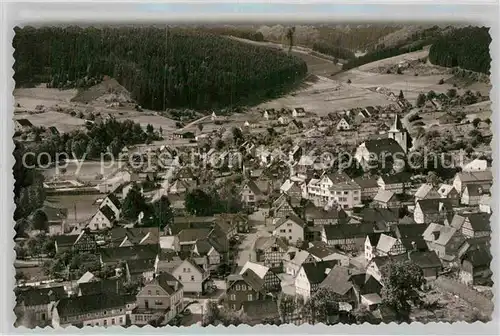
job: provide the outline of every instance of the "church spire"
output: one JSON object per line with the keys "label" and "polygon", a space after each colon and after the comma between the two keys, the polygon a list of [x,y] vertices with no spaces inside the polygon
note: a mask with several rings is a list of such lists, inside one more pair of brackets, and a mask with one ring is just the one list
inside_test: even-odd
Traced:
{"label": "church spire", "polygon": [[392,126],[390,130],[392,132],[400,132],[404,130],[400,118],[398,114],[396,114],[393,125]]}

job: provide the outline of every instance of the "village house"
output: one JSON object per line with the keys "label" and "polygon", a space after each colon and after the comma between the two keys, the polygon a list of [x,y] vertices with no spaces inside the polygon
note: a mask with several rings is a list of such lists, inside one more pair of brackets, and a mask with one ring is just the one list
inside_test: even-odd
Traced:
{"label": "village house", "polygon": [[414,263],[422,269],[423,275],[427,281],[436,279],[439,275],[439,273],[444,269],[441,262],[435,251],[408,251],[408,258]]}
{"label": "village house", "polygon": [[385,158],[389,157],[396,158],[403,158],[404,150],[396,140],[388,138],[368,140],[358,146],[355,153],[355,158],[363,169],[369,170],[370,168],[376,167],[375,163],[383,164],[385,159],[385,167],[389,168],[391,162]]}
{"label": "village house", "polygon": [[111,278],[109,279],[104,279],[102,280],[98,279],[94,279],[90,281],[78,284],[78,296],[92,295],[96,294],[107,293],[122,294],[124,291],[123,282],[121,278]]}
{"label": "village house", "polygon": [[371,276],[376,280],[382,284],[382,279],[383,275],[382,273],[383,269],[386,264],[391,263],[408,260],[408,254],[399,254],[401,255],[389,256],[383,256],[373,257],[367,264],[366,269],[366,273]]}
{"label": "village house", "polygon": [[292,111],[292,117],[295,118],[299,118],[304,117],[306,116],[305,109],[301,107],[297,107],[299,108],[294,108]]}
{"label": "village house", "polygon": [[370,261],[373,257],[380,256],[390,256],[397,255],[407,252],[403,244],[400,239],[391,236],[387,234],[374,233],[367,235],[365,243],[365,260]]}
{"label": "village house", "polygon": [[[297,215],[292,204],[291,205],[292,198],[287,197],[286,195],[282,194],[278,199],[273,202],[271,212],[272,210],[272,215],[274,218],[274,223],[275,223],[281,219],[292,215],[297,216]],[[295,204],[300,206],[300,201],[299,200],[299,204]]]}
{"label": "village house", "polygon": [[397,195],[393,192],[388,190],[380,189],[379,190],[375,196],[371,204],[372,207],[379,208],[399,208],[401,203]]}
{"label": "village house", "polygon": [[234,237],[238,233],[248,233],[249,229],[248,216],[239,213],[237,214],[219,214],[215,215],[215,225],[219,226],[221,230],[225,232],[228,239]]}
{"label": "village house", "polygon": [[325,136],[324,132],[317,127],[315,127],[305,131],[303,134],[305,138],[321,138]]}
{"label": "village house", "polygon": [[481,196],[479,203],[479,211],[486,213],[491,214],[491,195],[485,194]]}
{"label": "village house", "polygon": [[433,185],[429,183],[425,183],[420,186],[417,190],[415,194],[415,202],[425,199],[434,199],[442,197]]}
{"label": "village house", "polygon": [[492,256],[487,250],[482,249],[471,251],[462,257],[460,267],[460,271],[459,275],[460,281],[468,285],[490,285],[493,283],[491,282],[492,272],[490,266],[492,260]]}
{"label": "village house", "polygon": [[488,170],[488,165],[487,160],[478,159],[474,159],[474,160],[470,162],[462,167],[462,172],[475,172],[484,171]]}
{"label": "village house", "polygon": [[115,191],[119,187],[125,183],[138,182],[139,178],[137,174],[126,169],[122,168],[117,170],[103,179],[97,186],[100,193],[106,194]]}
{"label": "village house", "polygon": [[349,256],[342,252],[328,245],[322,241],[315,241],[310,243],[309,241],[307,251],[313,256],[316,261],[328,261],[333,260],[337,261],[339,265],[348,266],[350,261]]}
{"label": "village house", "polygon": [[311,179],[307,187],[308,197],[311,200],[317,205],[323,206],[328,205],[338,204],[343,208],[350,209],[357,205],[361,204],[361,187],[353,181],[344,173],[329,174],[324,173],[319,180]]}
{"label": "village house", "polygon": [[189,293],[194,293],[201,294],[205,291],[209,274],[208,272],[201,268],[190,258],[186,258],[173,270],[171,274],[183,285],[184,292]]}
{"label": "village house", "polygon": [[360,213],[355,214],[351,215],[363,223],[370,224],[378,231],[387,231],[391,226],[399,223],[399,209],[389,208],[378,208],[368,207],[362,209]]}
{"label": "village house", "polygon": [[215,216],[174,216],[172,224],[165,227],[165,235],[178,235],[182,230],[189,229],[206,229],[208,230],[214,227],[215,223]]}
{"label": "village house", "polygon": [[151,280],[141,289],[137,295],[137,301],[136,306],[133,310],[131,316],[132,323],[136,325],[144,325],[156,318],[162,317],[161,325],[165,325],[183,310],[183,301],[184,293],[182,284],[173,276],[168,273],[161,273]]}
{"label": "village house", "polygon": [[354,182],[358,184],[361,188],[361,201],[368,201],[373,199],[378,192],[379,188],[379,186],[377,182],[377,179],[373,178],[359,177],[354,179]]}
{"label": "village house", "polygon": [[113,246],[120,247],[138,245],[142,245],[159,244],[159,237],[160,235],[159,228],[155,227],[139,228],[141,227],[132,228],[116,227],[111,229],[111,243]]}
{"label": "village house", "polygon": [[297,216],[293,215],[289,215],[289,216],[282,218],[277,222],[273,231],[273,235],[283,239],[287,240],[289,244],[295,244],[301,241],[304,241],[304,232],[305,222]]}
{"label": "village house", "polygon": [[44,213],[47,219],[48,227],[48,234],[52,236],[64,234],[67,230],[67,224],[68,210],[64,208],[60,208],[46,202],[45,202],[43,206],[40,210]]}
{"label": "village house", "polygon": [[246,272],[247,269],[251,269],[260,279],[264,281],[264,290],[267,292],[275,292],[281,290],[280,284],[281,280],[269,267],[259,264],[247,261],[243,266],[239,274],[242,275]]}
{"label": "village house", "polygon": [[353,126],[353,122],[346,116],[342,116],[336,126],[336,130],[338,131],[342,131],[351,130]]}
{"label": "village house", "polygon": [[61,253],[65,251],[72,251],[81,253],[86,252],[94,253],[97,249],[97,244],[95,239],[95,235],[91,233],[87,230],[81,230],[80,234],[74,235],[60,235],[55,237],[55,249],[56,253]]}
{"label": "village house", "polygon": [[104,208],[102,207],[108,206],[113,212],[116,219],[117,220],[121,219],[120,218],[121,210],[121,203],[114,193],[111,193],[100,203],[99,208]]}
{"label": "village house", "polygon": [[321,240],[330,246],[338,248],[344,251],[350,251],[363,248],[367,234],[373,233],[373,224],[343,224],[341,225],[334,225],[324,226],[321,235]]}
{"label": "village house", "polygon": [[283,255],[288,251],[288,246],[284,240],[275,236],[270,237],[258,237],[254,244],[253,251],[255,251],[256,257],[256,261],[262,263],[266,266],[274,270],[283,268]]}
{"label": "village house", "polygon": [[391,226],[391,232],[395,238],[401,241],[402,244],[405,249],[408,250],[427,251],[428,249],[426,242],[423,238],[423,234],[426,230],[427,226],[423,224],[408,223],[406,224],[399,224]]}
{"label": "village house", "polygon": [[65,298],[58,301],[54,306],[52,316],[52,325],[54,328],[65,327],[72,325],[81,327],[86,326],[109,326],[118,325],[122,326],[126,324],[126,310],[124,298],[119,295],[111,293],[101,293],[98,294]]}
{"label": "village house", "polygon": [[453,207],[457,207],[459,205],[460,201],[460,195],[453,185],[446,184],[442,184],[438,189],[438,192],[441,198],[443,198],[448,199],[451,204]]}
{"label": "village house", "polygon": [[112,228],[114,223],[116,219],[114,211],[108,206],[106,205],[97,210],[95,214],[91,219],[87,226],[90,230],[95,231],[107,229]]}
{"label": "village house", "polygon": [[349,217],[345,211],[341,208],[336,208],[336,207],[328,209],[317,207],[311,204],[309,204],[305,209],[305,219],[308,224],[316,226],[321,225],[330,225],[343,224],[348,222]]}
{"label": "village house", "polygon": [[218,266],[222,261],[222,256],[220,252],[210,243],[209,239],[200,239],[194,244],[192,252],[194,256],[201,257],[205,257],[207,260],[207,264],[208,268]]}
{"label": "village house", "polygon": [[299,249],[298,247],[290,246],[285,254],[284,253],[283,262],[284,266],[283,267],[285,273],[290,275],[295,278],[303,264],[305,263],[314,262],[318,260],[312,256],[308,251]]}
{"label": "village house", "polygon": [[414,213],[414,219],[416,223],[429,223],[434,222],[441,223],[448,219],[452,216],[453,212],[453,208],[448,200],[440,198],[438,199],[426,199],[418,201],[415,206]]}
{"label": "village house", "polygon": [[209,235],[212,230],[211,228],[197,228],[195,229],[184,229],[177,234],[174,239],[174,247],[175,251],[180,252],[190,252],[198,240],[207,239]]}
{"label": "village house", "polygon": [[241,310],[245,302],[262,301],[266,299],[266,295],[264,287],[265,281],[258,276],[252,269],[249,268],[241,274],[236,274],[228,276],[227,280],[226,299],[226,306],[233,311],[237,311]]}
{"label": "village house", "polygon": [[461,200],[461,204],[465,205],[474,206],[478,205],[481,198],[484,193],[485,195],[485,191],[481,185],[473,184],[465,184],[464,188],[462,192]]}
{"label": "village house", "polygon": [[243,185],[242,189],[240,193],[241,197],[241,202],[248,206],[253,206],[255,205],[262,200],[263,200],[264,196],[262,192],[257,186],[253,180],[247,180]]}
{"label": "village house", "polygon": [[125,261],[137,259],[146,259],[155,260],[159,251],[159,245],[155,244],[148,245],[139,245],[119,247],[110,247],[100,248],[99,250],[101,265],[104,266],[108,265],[113,266],[122,262]]}
{"label": "village house", "polygon": [[35,288],[21,289],[20,293],[16,295],[16,306],[14,310],[21,312],[24,316],[28,316],[32,317],[36,326],[43,327],[51,323],[52,317],[52,309],[58,300],[65,298],[67,295],[63,286],[57,286],[59,287],[39,288]]}
{"label": "village house", "polygon": [[410,181],[411,174],[404,172],[393,174],[380,176],[377,182],[379,186],[382,190],[394,192],[396,194],[403,194],[411,185],[411,179]]}
{"label": "village house", "polygon": [[435,251],[438,257],[445,263],[451,263],[456,259],[458,250],[465,240],[465,237],[461,234],[460,230],[450,226],[447,226],[435,223],[431,223],[424,232],[423,237],[430,251]]}
{"label": "village house", "polygon": [[287,124],[286,129],[287,133],[290,134],[294,134],[298,133],[302,131],[304,127],[302,122],[295,120],[297,119],[293,119]]}
{"label": "village house", "polygon": [[135,282],[140,281],[142,282],[151,280],[153,278],[155,271],[155,259],[134,259],[126,261],[125,266],[125,272],[126,278],[128,282]]}
{"label": "village house", "polygon": [[15,132],[30,132],[33,127],[32,123],[27,119],[15,119],[14,122]]}
{"label": "village house", "polygon": [[287,196],[299,198],[302,196],[302,190],[295,181],[293,181],[289,179],[287,179],[282,185],[280,188],[280,192],[287,195]]}
{"label": "village house", "polygon": [[456,229],[461,231],[462,234],[466,239],[473,238],[489,237],[491,233],[490,220],[490,214],[484,213],[470,213],[468,214],[455,214],[453,218],[450,223],[450,226]]}
{"label": "village house", "polygon": [[465,186],[470,184],[474,184],[482,186],[484,192],[488,192],[493,182],[493,176],[490,170],[485,171],[467,172],[460,172],[456,174],[453,181],[453,185],[457,191],[461,194],[463,191]]}
{"label": "village house", "polygon": [[295,283],[296,295],[302,296],[303,300],[306,301],[319,289],[319,285],[324,281],[328,274],[335,265],[337,265],[337,261],[319,261],[321,262],[303,263],[295,278]]}

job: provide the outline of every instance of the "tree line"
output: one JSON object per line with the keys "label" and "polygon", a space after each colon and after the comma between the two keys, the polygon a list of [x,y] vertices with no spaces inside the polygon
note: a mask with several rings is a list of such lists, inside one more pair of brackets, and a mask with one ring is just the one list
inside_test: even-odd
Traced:
{"label": "tree line", "polygon": [[243,43],[193,28],[133,28],[129,27],[113,28],[48,27],[40,28],[26,27],[16,29],[13,43],[16,62],[14,66],[16,85],[21,86],[30,85],[44,81],[57,88],[86,86],[107,75],[118,80],[141,106],[155,110],[163,110],[167,107],[185,107],[200,108],[221,107],[246,104],[253,101],[270,98],[282,93],[304,77],[308,67],[302,59],[269,48]]}
{"label": "tree line", "polygon": [[333,45],[332,45],[328,42],[321,40],[323,41],[318,41],[313,44],[312,48],[313,50],[321,53],[324,54],[345,60],[350,60],[355,58],[355,54],[351,51],[347,49]]}
{"label": "tree line", "polygon": [[464,27],[466,28],[456,29],[445,36],[436,40],[429,50],[429,60],[434,64],[447,67],[458,67],[469,70],[482,73],[489,74],[490,70],[491,58],[489,51],[489,47],[492,40],[487,27]]}

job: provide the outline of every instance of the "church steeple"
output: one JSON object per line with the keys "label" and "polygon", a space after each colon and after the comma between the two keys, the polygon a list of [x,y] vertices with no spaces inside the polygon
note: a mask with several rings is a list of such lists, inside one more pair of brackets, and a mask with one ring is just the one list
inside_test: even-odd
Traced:
{"label": "church steeple", "polygon": [[400,117],[396,113],[395,117],[394,122],[388,133],[388,137],[395,140],[401,147],[405,153],[407,153],[409,144],[408,134],[406,130],[403,126]]}
{"label": "church steeple", "polygon": [[400,132],[404,131],[404,129],[402,123],[398,114],[396,114],[393,125],[392,126],[390,130],[390,132]]}

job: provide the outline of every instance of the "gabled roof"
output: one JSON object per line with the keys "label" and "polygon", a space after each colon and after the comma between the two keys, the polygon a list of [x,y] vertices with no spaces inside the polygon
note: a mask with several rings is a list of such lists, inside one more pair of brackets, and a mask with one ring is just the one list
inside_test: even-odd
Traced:
{"label": "gabled roof", "polygon": [[464,183],[473,182],[481,182],[483,181],[488,182],[492,182],[493,180],[493,176],[491,171],[489,170],[485,170],[487,171],[466,172],[461,172],[457,173],[457,177]]}
{"label": "gabled roof", "polygon": [[141,227],[131,228],[116,227],[111,229],[111,239],[114,244],[120,244],[126,239],[134,245],[141,244],[145,245],[152,244],[158,244],[160,235],[159,228],[155,227],[139,228]]}
{"label": "gabled roof", "polygon": [[361,215],[363,219],[363,222],[370,223],[374,223],[382,221],[383,222],[398,222],[399,216],[398,212],[394,209],[380,208],[365,208],[361,210]]}
{"label": "gabled roof", "polygon": [[424,231],[423,236],[425,241],[429,242],[433,242],[439,245],[446,245],[457,231],[456,228],[435,223],[430,223],[426,230]]}
{"label": "gabled roof", "polygon": [[430,191],[434,188],[432,184],[428,183],[425,183],[420,186],[416,192],[415,195],[416,198],[425,198]]}
{"label": "gabled roof", "polygon": [[164,289],[169,295],[173,294],[182,288],[183,286],[174,276],[169,273],[165,272],[162,272],[150,281],[148,284],[154,284],[158,285]]}
{"label": "gabled roof", "polygon": [[378,188],[379,186],[378,187],[377,179],[373,178],[359,177],[354,179],[354,181],[362,188],[360,189],[365,189]]}
{"label": "gabled roof", "polygon": [[179,242],[187,242],[196,241],[200,239],[204,239],[208,237],[208,236],[211,231],[211,229],[201,228],[203,229],[185,229],[179,232],[177,235]]}
{"label": "gabled roof", "polygon": [[471,196],[481,196],[486,190],[481,185],[477,184],[466,184],[464,187],[464,192],[467,191],[468,195]]}
{"label": "gabled roof", "polygon": [[101,311],[113,308],[125,307],[125,303],[124,298],[120,295],[109,293],[100,293],[98,294],[88,295],[61,299],[55,306],[60,317],[64,317],[75,316],[93,312]]}
{"label": "gabled roof", "polygon": [[253,180],[247,180],[243,185],[243,187],[248,186],[249,189],[256,195],[262,195],[262,193],[261,191]]}
{"label": "gabled roof", "polygon": [[403,246],[407,249],[413,249],[412,243],[416,244],[417,249],[421,250],[428,248],[422,236],[425,231],[427,227],[425,224],[400,224],[392,226],[392,228],[396,237],[401,240]]}
{"label": "gabled roof", "polygon": [[16,120],[21,126],[26,127],[31,127],[33,126],[31,122],[27,119],[23,119],[25,118],[21,119],[18,119]]}
{"label": "gabled roof", "polygon": [[394,192],[387,190],[381,189],[380,188],[374,198],[374,201],[385,203],[395,199],[396,195]]}
{"label": "gabled roof", "polygon": [[339,251],[323,242],[324,241],[318,241],[310,244],[310,246],[307,250],[310,254],[318,258],[322,259],[327,257],[335,253],[340,253]]}
{"label": "gabled roof", "polygon": [[19,303],[24,302],[24,306],[32,306],[49,304],[52,301],[56,301],[63,298],[67,296],[63,286],[57,286],[59,287],[38,288],[34,288],[30,287],[28,290],[22,289],[17,296],[16,301]]}
{"label": "gabled roof", "polygon": [[409,255],[409,259],[422,268],[431,268],[442,267],[442,264],[440,260],[435,251],[412,251]]}
{"label": "gabled roof", "polygon": [[57,243],[58,248],[65,247],[70,247],[74,245],[79,236],[79,234],[74,234],[76,235],[59,235],[54,237],[55,241],[56,245]]}
{"label": "gabled roof", "polygon": [[382,251],[386,253],[388,253],[391,249],[397,242],[397,239],[391,236],[385,234],[381,234],[381,235],[378,242],[376,247],[378,251]]}
{"label": "gabled roof", "polygon": [[453,185],[446,184],[442,184],[438,189],[438,193],[439,193],[441,197],[448,197],[448,196],[454,189],[456,193],[456,190]]}
{"label": "gabled roof", "polygon": [[286,217],[282,218],[276,223],[275,228],[276,229],[277,229],[286,222],[291,221],[297,224],[303,228],[306,226],[305,222],[297,216],[293,214],[291,214]]}
{"label": "gabled roof", "polygon": [[199,239],[201,240],[197,240],[195,244],[198,254],[202,256],[208,254],[213,247],[208,240],[209,239]]}
{"label": "gabled roof", "polygon": [[84,283],[80,283],[78,287],[81,292],[81,295],[89,295],[105,293],[109,293],[120,294],[122,291],[123,285],[121,279],[103,279],[105,280],[93,281]]}
{"label": "gabled roof", "polygon": [[314,206],[313,204],[310,204],[306,207],[305,212],[306,218],[311,219],[309,218],[316,219],[347,219],[348,217],[347,213],[342,209],[340,208],[332,208],[328,210]]}
{"label": "gabled roof", "polygon": [[249,269],[253,271],[259,278],[264,279],[265,276],[269,270],[269,267],[259,264],[248,261],[247,261],[242,268],[239,275],[243,275],[247,269]]}
{"label": "gabled roof", "polygon": [[400,172],[400,173],[385,175],[381,175],[379,178],[383,180],[385,184],[396,184],[405,183],[409,182],[411,177],[411,173],[405,172]]}
{"label": "gabled roof", "polygon": [[448,199],[438,198],[434,198],[436,199],[427,199],[419,200],[418,199],[417,204],[421,209],[423,213],[439,213],[440,211],[440,204],[444,205],[444,210],[447,211],[452,211],[453,209],[452,205]]}
{"label": "gabled roof", "polygon": [[99,210],[110,222],[114,221],[116,219],[114,211],[107,205],[104,206],[99,209]]}
{"label": "gabled roof", "polygon": [[492,257],[490,252],[486,249],[479,249],[477,250],[469,251],[462,257],[462,261],[466,260],[470,262],[473,266],[478,267],[489,267],[492,260]]}
{"label": "gabled roof", "polygon": [[339,295],[343,295],[347,293],[350,289],[354,287],[351,278],[353,275],[362,274],[364,275],[364,272],[354,269],[349,268],[339,265],[335,265],[331,270],[326,277],[322,282],[320,286],[321,287],[330,289]]}
{"label": "gabled roof", "polygon": [[241,274],[241,276],[245,282],[255,290],[255,291],[260,292],[263,290],[265,284],[264,279],[259,277],[252,269],[248,268],[246,271]]}
{"label": "gabled roof", "polygon": [[468,219],[471,226],[474,231],[491,231],[490,223],[490,219],[491,215],[487,213],[472,213],[470,214],[455,214],[450,224],[450,226],[455,228],[460,229],[467,219]]}
{"label": "gabled roof", "polygon": [[111,202],[112,203],[114,204],[117,209],[121,209],[121,203],[114,193],[110,193],[107,197]]}
{"label": "gabled roof", "polygon": [[366,237],[367,234],[375,232],[372,224],[340,224],[338,225],[330,225],[324,226],[324,228],[327,240],[341,239],[359,237]]}
{"label": "gabled roof", "polygon": [[287,250],[288,246],[283,240],[275,236],[271,236],[267,237],[258,237],[255,242],[254,245],[254,250],[260,250],[265,251],[276,243],[279,246],[284,250]]}
{"label": "gabled roof", "polygon": [[111,262],[124,261],[136,259],[155,259],[160,250],[159,245],[155,244],[149,245],[135,245],[133,246],[119,247],[101,248],[100,251],[101,257],[103,262]]}
{"label": "gabled roof", "polygon": [[129,260],[126,262],[130,273],[133,274],[142,273],[154,270],[155,268],[155,259],[131,259],[133,260]]}
{"label": "gabled roof", "polygon": [[333,260],[331,261],[324,261],[308,263],[303,264],[302,267],[310,284],[320,284],[327,276],[327,269],[331,270],[334,266],[338,264],[339,261]]}

